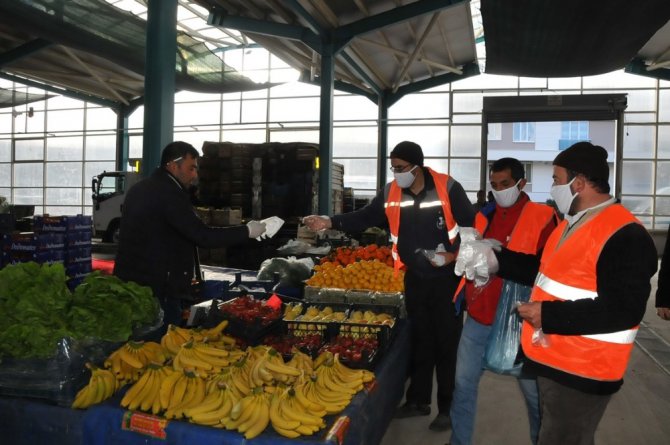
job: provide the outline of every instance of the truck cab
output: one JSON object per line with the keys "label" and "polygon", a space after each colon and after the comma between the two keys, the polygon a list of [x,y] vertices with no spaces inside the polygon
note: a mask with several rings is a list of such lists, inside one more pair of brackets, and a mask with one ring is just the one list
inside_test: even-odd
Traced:
{"label": "truck cab", "polygon": [[94,229],[94,236],[101,238],[103,242],[114,243],[118,243],[121,216],[123,204],[126,194],[131,187],[140,180],[140,176],[139,172],[127,171],[114,171],[108,172],[104,172],[92,178],[93,225]]}

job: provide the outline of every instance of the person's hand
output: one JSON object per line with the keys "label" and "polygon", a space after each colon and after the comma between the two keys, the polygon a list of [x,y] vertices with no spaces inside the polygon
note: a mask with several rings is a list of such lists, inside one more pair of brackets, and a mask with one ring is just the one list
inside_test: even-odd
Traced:
{"label": "person's hand", "polygon": [[316,232],[332,228],[332,222],[329,216],[322,215],[324,216],[315,215],[311,215],[303,218],[302,223],[308,227],[312,231]]}
{"label": "person's hand", "polygon": [[454,261],[455,257],[454,253],[448,252],[436,252],[430,262],[434,267],[440,267],[445,266],[450,264]]}
{"label": "person's hand", "polygon": [[465,275],[466,279],[475,281],[475,286],[480,287],[485,285],[493,274],[497,272],[499,268],[498,262],[494,252],[494,244],[486,240],[478,240],[469,242],[462,243],[460,247],[455,266],[455,274],[460,276]]}
{"label": "person's hand", "polygon": [[266,225],[258,221],[252,220],[247,223],[247,227],[249,232],[249,238],[259,238],[265,233],[266,229]]}
{"label": "person's hand", "polygon": [[657,314],[661,319],[666,320],[670,320],[670,308],[664,307],[658,307],[657,310]]}
{"label": "person's hand", "polygon": [[531,323],[532,326],[536,329],[540,329],[542,325],[541,316],[541,302],[531,302],[529,303],[524,303],[517,306],[517,311],[520,317],[525,320]]}

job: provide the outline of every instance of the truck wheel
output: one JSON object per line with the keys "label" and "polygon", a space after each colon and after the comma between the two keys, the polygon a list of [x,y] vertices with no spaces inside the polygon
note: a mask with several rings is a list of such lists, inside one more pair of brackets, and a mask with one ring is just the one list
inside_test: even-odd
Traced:
{"label": "truck wheel", "polygon": [[119,240],[120,224],[119,220],[113,220],[110,224],[103,236],[102,239],[103,242],[110,243],[118,244]]}

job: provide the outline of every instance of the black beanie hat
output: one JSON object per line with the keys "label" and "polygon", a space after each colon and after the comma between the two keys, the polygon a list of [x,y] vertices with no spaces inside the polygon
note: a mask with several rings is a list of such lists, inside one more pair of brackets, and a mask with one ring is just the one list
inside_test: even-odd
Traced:
{"label": "black beanie hat", "polygon": [[413,142],[407,141],[403,141],[396,145],[390,154],[390,158],[396,158],[401,159],[410,163],[414,165],[423,166],[424,156],[421,147],[417,144]]}
{"label": "black beanie hat", "polygon": [[584,175],[589,178],[595,179],[608,180],[609,176],[609,167],[607,161],[608,153],[603,147],[592,144],[588,142],[579,142],[574,144],[557,155],[553,162],[553,164]]}

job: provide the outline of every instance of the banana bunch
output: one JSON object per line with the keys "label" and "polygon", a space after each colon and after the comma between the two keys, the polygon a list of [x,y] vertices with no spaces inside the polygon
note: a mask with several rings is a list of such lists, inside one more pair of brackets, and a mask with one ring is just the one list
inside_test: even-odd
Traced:
{"label": "banana bunch", "polygon": [[[360,378],[363,384],[370,382],[375,379],[374,373],[365,369],[352,369],[341,363],[339,359],[339,354],[335,354],[333,357],[333,372],[339,375],[341,380],[348,381],[355,380]],[[328,362],[326,362],[325,366],[328,366]]]}
{"label": "banana bunch", "polygon": [[160,389],[160,396],[161,404],[167,408],[163,416],[168,419],[179,419],[184,417],[184,412],[188,409],[199,406],[206,397],[206,381],[196,373],[190,370],[184,371],[174,371],[177,377],[165,379]]}
{"label": "banana bunch", "polygon": [[285,305],[283,315],[283,319],[288,321],[296,319],[302,312],[303,308],[302,303],[296,303],[290,302]]}
{"label": "banana bunch", "polygon": [[95,367],[88,363],[87,366],[91,371],[91,376],[87,385],[82,388],[76,395],[71,408],[85,409],[94,404],[96,404],[112,396],[118,387],[115,375],[109,370]]}
{"label": "banana bunch", "polygon": [[129,341],[111,354],[107,358],[104,363],[105,368],[111,369],[117,380],[124,382],[136,382],[142,374],[144,368],[151,363],[162,364],[167,360],[167,354],[160,344],[153,342],[139,342]]}
{"label": "banana bunch", "polygon": [[291,387],[277,391],[272,396],[269,414],[272,425],[276,432],[283,436],[290,438],[294,438],[304,435],[311,435],[326,426],[323,418],[327,412],[324,407],[307,399],[304,394],[300,393]]}
{"label": "banana bunch", "polygon": [[257,387],[261,387],[265,385],[271,386],[275,381],[280,382],[285,384],[294,381],[296,377],[302,375],[301,371],[291,366],[285,364],[280,354],[275,349],[269,349],[266,354],[255,361],[251,370],[250,380],[252,388]]}
{"label": "banana bunch", "polygon": [[236,402],[229,413],[229,417],[222,422],[226,429],[232,430],[236,430],[244,435],[246,439],[251,439],[263,432],[270,422],[270,406],[269,395],[261,388],[257,388],[253,390],[252,394]]}
{"label": "banana bunch", "polygon": [[314,363],[312,358],[308,355],[304,353],[297,348],[293,347],[291,351],[293,355],[291,359],[285,364],[301,371],[303,371],[308,375],[312,374],[314,367]]}
{"label": "banana bunch", "polygon": [[250,377],[252,366],[250,361],[246,355],[227,368],[223,369],[219,372],[210,376],[207,385],[208,393],[219,382],[225,383],[228,387],[230,391],[234,393],[237,398],[241,398],[245,397],[251,393],[251,386]]}
{"label": "banana bunch", "polygon": [[168,367],[151,363],[136,383],[129,388],[120,402],[121,406],[128,408],[130,410],[140,410],[157,414],[162,411],[166,407],[161,403],[160,394],[163,382],[172,376],[175,372]]}
{"label": "banana bunch", "polygon": [[192,422],[197,424],[218,427],[223,427],[222,421],[228,419],[233,406],[237,403],[239,399],[231,389],[224,382],[217,382],[215,386],[207,392],[207,395],[199,405],[184,409],[184,415]]}
{"label": "banana bunch", "polygon": [[318,379],[317,384],[332,391],[337,392],[354,395],[364,387],[362,378],[362,374],[356,373],[349,373],[345,374],[340,371],[340,368],[335,368],[333,362],[329,364],[325,363],[318,367],[315,372]]}
{"label": "banana bunch", "polygon": [[182,345],[193,338],[197,341],[202,341],[198,334],[194,334],[192,330],[183,328],[170,324],[166,332],[161,339],[161,346],[172,356],[177,355]]}
{"label": "banana bunch", "polygon": [[191,339],[182,345],[178,352],[174,357],[172,363],[175,370],[193,369],[202,374],[213,373],[218,372],[222,369],[228,367],[231,363],[229,358],[230,352],[226,350],[217,348],[205,343],[198,343]]}
{"label": "banana bunch", "polygon": [[296,385],[296,391],[304,393],[307,399],[322,406],[327,414],[337,414],[344,410],[350,403],[352,395],[348,393],[334,391],[328,388],[324,385],[319,384],[319,379],[316,374]]}

